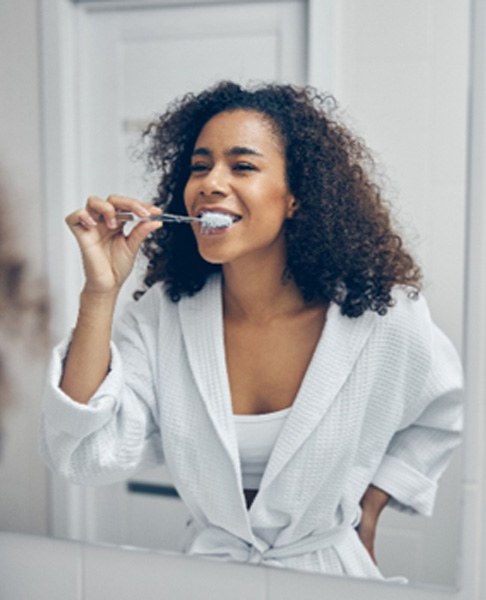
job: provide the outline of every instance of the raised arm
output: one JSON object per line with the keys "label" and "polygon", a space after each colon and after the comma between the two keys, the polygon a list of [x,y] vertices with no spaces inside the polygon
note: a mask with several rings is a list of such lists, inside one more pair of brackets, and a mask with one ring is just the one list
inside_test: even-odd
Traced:
{"label": "raised arm", "polygon": [[81,293],[78,317],[65,363],[60,384],[61,389],[75,401],[86,404],[105,378],[110,365],[110,342],[113,316],[117,298],[120,290],[132,269],[136,255],[144,239],[161,225],[159,221],[139,223],[126,237],[115,217],[117,210],[130,211],[142,217],[161,212],[159,208],[125,197],[112,195],[106,201],[96,197],[90,197],[85,207],[70,214],[66,220],[80,247],[85,275],[85,283]]}

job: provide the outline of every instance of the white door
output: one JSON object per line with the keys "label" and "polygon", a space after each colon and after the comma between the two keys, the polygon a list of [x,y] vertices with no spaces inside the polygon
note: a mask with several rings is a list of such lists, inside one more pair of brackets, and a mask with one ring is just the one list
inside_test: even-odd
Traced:
{"label": "white door", "polygon": [[[110,9],[93,7],[79,14],[77,49],[79,63],[80,181],[80,199],[92,194],[104,196],[114,192],[149,200],[154,192],[154,182],[144,179],[144,165],[133,158],[143,127],[176,96],[201,89],[221,79],[230,79],[242,82],[265,80],[287,81],[302,84],[306,82],[306,2],[299,0],[254,3],[240,2],[186,6],[141,7],[136,9]],[[177,550],[187,515],[181,501],[172,496],[173,490],[167,472],[161,468],[140,475],[132,482],[89,490],[86,494],[85,523],[86,538],[92,540]],[[139,279],[136,272],[122,299],[127,300]]]}

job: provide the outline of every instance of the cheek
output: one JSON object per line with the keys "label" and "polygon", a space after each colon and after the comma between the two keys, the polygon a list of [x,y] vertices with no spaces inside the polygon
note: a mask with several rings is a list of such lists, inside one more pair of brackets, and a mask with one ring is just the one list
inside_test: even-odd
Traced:
{"label": "cheek", "polygon": [[285,219],[287,217],[290,200],[289,199],[289,194],[286,186],[278,185],[270,187],[264,195],[265,201],[265,210],[273,214],[277,218]]}
{"label": "cheek", "polygon": [[193,196],[191,183],[189,181],[184,188],[183,193],[183,200],[184,206],[188,209],[190,208],[191,200],[192,196]]}

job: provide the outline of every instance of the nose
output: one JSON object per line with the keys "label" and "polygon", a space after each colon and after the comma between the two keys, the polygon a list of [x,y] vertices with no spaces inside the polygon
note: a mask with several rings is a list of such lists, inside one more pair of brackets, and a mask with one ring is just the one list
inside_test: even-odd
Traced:
{"label": "nose", "polygon": [[214,165],[200,181],[199,192],[200,196],[224,196],[227,194],[228,184],[224,168]]}

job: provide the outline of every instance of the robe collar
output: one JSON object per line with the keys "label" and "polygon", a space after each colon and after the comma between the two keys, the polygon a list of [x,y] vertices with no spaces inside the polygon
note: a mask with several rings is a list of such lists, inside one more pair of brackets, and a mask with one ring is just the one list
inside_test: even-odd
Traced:
{"label": "robe collar", "polygon": [[238,449],[233,421],[231,395],[227,371],[224,341],[222,289],[220,276],[213,276],[207,282],[203,289],[192,297],[183,297],[178,304],[182,332],[190,367],[206,409],[223,446],[229,454],[237,472],[240,474]]}
{"label": "robe collar", "polygon": [[[330,407],[349,376],[376,322],[376,315],[368,311],[358,318],[352,319],[341,314],[338,306],[332,303],[328,311],[326,322],[301,386],[272,452],[262,480],[259,495],[281,471],[318,424]],[[228,453],[241,489],[241,471],[227,369],[224,342],[223,308],[221,276],[214,276],[209,279],[204,288],[193,297],[185,297],[178,303],[181,326],[191,369],[211,421],[224,449]]]}

